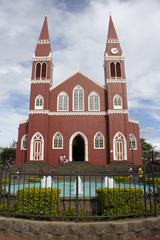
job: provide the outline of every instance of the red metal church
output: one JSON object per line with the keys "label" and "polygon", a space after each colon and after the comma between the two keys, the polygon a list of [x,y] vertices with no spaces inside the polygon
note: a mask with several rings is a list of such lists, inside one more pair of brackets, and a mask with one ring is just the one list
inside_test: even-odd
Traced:
{"label": "red metal church", "polygon": [[105,85],[103,86],[97,83],[80,72],[75,73],[56,86],[52,82],[52,76],[53,68],[51,48],[49,37],[47,18],[44,21],[33,59],[32,68],[29,115],[28,121],[20,122],[19,129],[16,159],[16,163],[36,162],[38,161],[47,162],[56,166],[59,162],[60,155],[66,155],[69,161],[87,161],[94,165],[105,165],[115,162],[132,162],[134,153],[134,161],[137,165],[141,163],[141,147],[138,122],[129,120],[128,116],[127,97],[124,58],[111,16],[109,22],[108,36],[104,56],[104,67]]}

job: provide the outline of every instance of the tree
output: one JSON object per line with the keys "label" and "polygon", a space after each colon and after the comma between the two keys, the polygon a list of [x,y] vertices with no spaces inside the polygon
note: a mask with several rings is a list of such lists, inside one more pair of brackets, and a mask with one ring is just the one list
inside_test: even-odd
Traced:
{"label": "tree", "polygon": [[6,159],[9,163],[13,163],[15,161],[16,155],[16,141],[12,140],[14,141],[9,145],[11,146],[7,148],[3,148],[1,155],[1,158],[0,159],[1,163],[4,163]]}
{"label": "tree", "polygon": [[145,140],[147,139],[141,138],[142,154],[142,158],[145,160],[154,160],[156,156],[158,153],[157,151],[154,151],[154,146],[150,143],[149,143]]}

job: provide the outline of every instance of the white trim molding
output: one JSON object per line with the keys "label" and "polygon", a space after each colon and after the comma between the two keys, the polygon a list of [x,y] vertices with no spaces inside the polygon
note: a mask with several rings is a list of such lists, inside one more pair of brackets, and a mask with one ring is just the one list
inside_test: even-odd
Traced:
{"label": "white trim molding", "polygon": [[52,80],[47,79],[45,80],[31,80],[31,84],[39,84],[46,83],[44,84],[49,83],[50,85],[51,81]]}
{"label": "white trim molding", "polygon": [[43,39],[43,41],[41,38],[39,41],[38,39],[38,44],[49,44],[51,42],[47,39]]}
{"label": "white trim molding", "polygon": [[139,124],[139,121],[130,119],[129,120],[130,123]]}
{"label": "white trim molding", "polygon": [[108,113],[104,111],[96,112],[97,111],[92,111],[86,112],[88,111],[79,112],[81,111],[65,112],[61,112],[57,111],[55,112],[51,112],[48,110],[31,110],[30,109],[29,114],[35,115],[33,114],[37,115],[35,114],[46,114],[52,116],[104,116],[108,115]]}
{"label": "white trim molding", "polygon": [[72,161],[72,149],[73,147],[72,146],[74,138],[78,135],[79,135],[83,138],[85,147],[85,153],[84,160],[87,161],[88,161],[88,140],[84,133],[80,132],[76,132],[70,137],[69,144],[69,161]]}
{"label": "white trim molding", "polygon": [[28,123],[29,120],[27,119],[28,120],[21,121],[20,120],[19,125],[21,124],[25,124]]}
{"label": "white trim molding", "polygon": [[111,43],[119,43],[119,40],[117,39],[108,39],[108,41],[106,42]]}
{"label": "white trim molding", "polygon": [[31,110],[30,109],[29,114],[45,114],[49,115],[49,110],[45,110],[41,109],[43,110]]}
{"label": "white trim molding", "polygon": [[102,89],[107,90],[106,86],[104,85],[99,84],[101,83],[95,82],[97,81],[89,78],[91,77],[87,76],[88,75],[79,71],[77,72],[76,72],[67,77],[67,78],[59,83],[55,86],[51,86],[50,88],[50,92],[51,91],[58,87],[62,84],[64,83],[75,75],[77,74],[81,74],[82,76],[86,78],[90,81],[102,88]]}
{"label": "white trim molding", "polygon": [[48,61],[52,61],[52,57],[50,52],[49,55],[50,56],[35,56],[35,54],[32,58],[32,60],[37,62],[38,61],[46,61],[44,62]]}
{"label": "white trim molding", "polygon": [[128,114],[128,110],[127,109],[119,110],[121,109],[117,109],[111,110],[113,109],[108,109],[108,114]]}
{"label": "white trim molding", "polygon": [[116,79],[116,78],[112,80],[110,79],[106,79],[106,83],[112,83],[110,84],[117,83],[126,83],[126,79]]}
{"label": "white trim molding", "polygon": [[121,61],[125,60],[125,57],[123,56],[110,56],[106,53],[104,58],[105,60],[116,61]]}

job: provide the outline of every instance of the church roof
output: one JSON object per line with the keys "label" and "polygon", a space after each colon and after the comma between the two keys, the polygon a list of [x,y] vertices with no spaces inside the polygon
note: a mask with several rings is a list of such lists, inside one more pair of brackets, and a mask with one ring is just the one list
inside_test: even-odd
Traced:
{"label": "church roof", "polygon": [[58,87],[62,84],[67,81],[74,76],[78,75],[84,77],[98,86],[106,90],[106,87],[102,85],[101,84],[96,82],[97,81],[89,78],[91,77],[85,76],[87,75],[79,71],[77,72],[76,72],[71,75],[61,82],[56,85],[51,87],[50,90],[52,90]]}

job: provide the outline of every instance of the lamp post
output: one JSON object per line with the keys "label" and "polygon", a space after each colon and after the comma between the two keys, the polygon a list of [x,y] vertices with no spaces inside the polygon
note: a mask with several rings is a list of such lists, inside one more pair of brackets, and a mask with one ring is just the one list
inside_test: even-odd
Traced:
{"label": "lamp post", "polygon": [[153,164],[154,161],[154,148],[157,146],[153,146],[152,149],[152,157],[151,160]]}
{"label": "lamp post", "polygon": [[132,164],[133,174],[135,174],[135,170],[134,157],[134,151],[133,153],[134,150],[132,145],[131,148],[131,154]]}

